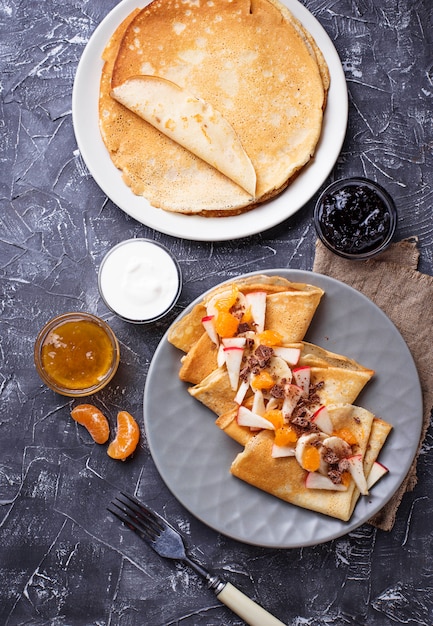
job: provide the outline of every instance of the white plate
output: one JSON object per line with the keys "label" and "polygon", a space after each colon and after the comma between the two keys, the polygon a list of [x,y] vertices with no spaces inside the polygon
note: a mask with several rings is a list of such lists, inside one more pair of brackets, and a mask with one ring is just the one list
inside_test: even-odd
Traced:
{"label": "white plate", "polygon": [[108,40],[118,25],[136,6],[146,6],[146,2],[141,3],[137,0],[123,0],[106,17],[95,31],[85,49],[78,66],[73,89],[72,114],[76,138],[81,155],[95,180],[107,196],[125,212],[143,224],[166,234],[186,239],[202,241],[219,241],[236,239],[261,232],[280,223],[305,205],[328,177],[339,155],[346,131],[348,114],[348,101],[345,77],[338,55],[327,33],[309,11],[296,0],[282,0],[311,33],[321,49],[330,69],[331,83],[321,139],[314,159],[281,195],[269,202],[245,214],[223,218],[210,218],[177,214],[152,207],[146,199],[133,194],[123,181],[120,172],[113,164],[100,136],[98,118],[99,85],[102,67],[101,55]]}
{"label": "white plate", "polygon": [[[283,276],[295,282],[306,282],[320,287],[326,291],[305,339],[332,351],[346,355],[375,370],[375,375],[356,402],[391,423],[394,427],[379,458],[389,469],[389,473],[376,484],[368,497],[361,497],[349,522],[344,522],[288,504],[247,484],[231,475],[229,469],[234,458],[242,448],[215,425],[215,415],[187,393],[187,385],[179,380],[178,375],[182,353],[169,344],[165,335],[156,351],[149,370],[144,393],[144,415],[147,438],[152,456],[159,472],[170,490],[191,513],[215,530],[240,541],[266,547],[291,548],[318,544],[341,536],[355,529],[382,508],[399,486],[410,468],[418,446],[422,423],[422,399],[419,379],[411,354],[397,329],[378,307],[360,293],[335,279],[305,271],[277,269],[263,273]],[[187,308],[183,315],[192,308],[199,298]]]}

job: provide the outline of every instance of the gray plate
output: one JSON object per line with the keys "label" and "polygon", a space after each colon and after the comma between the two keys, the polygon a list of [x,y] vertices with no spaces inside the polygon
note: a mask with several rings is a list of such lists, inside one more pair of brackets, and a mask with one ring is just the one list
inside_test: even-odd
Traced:
{"label": "gray plate", "polygon": [[[144,415],[146,431],[151,453],[161,477],[175,496],[192,514],[217,531],[243,542],[266,547],[292,548],[317,544],[342,536],[365,522],[387,502],[405,477],[417,450],[422,424],[422,395],[417,371],[407,345],[394,325],[378,307],[356,290],[334,279],[307,271],[277,269],[261,273],[282,276],[294,282],[306,282],[320,287],[326,291],[305,339],[331,351],[346,355],[375,370],[375,376],[358,398],[357,403],[393,424],[393,430],[380,456],[380,461],[390,469],[389,473],[376,484],[368,497],[361,497],[349,522],[344,522],[288,504],[239,480],[230,474],[230,465],[241,447],[214,425],[215,415],[188,394],[186,384],[179,380],[178,375],[182,353],[167,342],[167,333],[158,346],[150,367],[144,393]],[[184,311],[183,316],[199,301],[201,296]]]}

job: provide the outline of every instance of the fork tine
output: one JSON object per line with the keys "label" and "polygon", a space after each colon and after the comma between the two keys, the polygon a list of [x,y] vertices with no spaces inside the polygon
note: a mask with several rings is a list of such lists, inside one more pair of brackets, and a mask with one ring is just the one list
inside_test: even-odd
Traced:
{"label": "fork tine", "polygon": [[164,529],[164,527],[155,514],[144,507],[136,500],[127,494],[121,493],[122,498],[120,497],[115,498],[111,503],[115,510],[108,508],[108,510],[127,526],[149,541],[155,541]]}
{"label": "fork tine", "polygon": [[119,493],[124,499],[123,501],[118,497],[119,502],[121,502],[123,506],[130,509],[157,533],[160,534],[164,529],[164,527],[167,522],[164,523],[155,512],[145,507],[142,503],[132,496],[123,492]]}

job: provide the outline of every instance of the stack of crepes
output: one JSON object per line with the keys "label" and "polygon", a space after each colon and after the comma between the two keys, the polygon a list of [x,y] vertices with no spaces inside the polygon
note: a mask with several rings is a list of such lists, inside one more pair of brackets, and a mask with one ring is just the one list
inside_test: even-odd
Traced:
{"label": "stack of crepes", "polygon": [[226,216],[240,213],[253,208],[280,193],[314,155],[321,133],[330,79],[327,64],[313,37],[279,0],[220,0],[209,2],[154,0],[147,7],[133,11],[114,32],[105,49],[100,91],[99,114],[101,135],[112,160],[133,192],[146,198],[152,206],[175,212],[211,216]]}
{"label": "stack of crepes", "polygon": [[192,384],[187,391],[217,415],[216,425],[245,448],[234,459],[230,469],[233,475],[287,502],[346,521],[350,519],[357,501],[387,469],[376,460],[392,426],[353,402],[375,372],[343,355],[336,354],[303,340],[324,292],[319,287],[301,283],[293,283],[279,276],[257,275],[221,285],[210,292],[169,330],[168,341],[183,352],[179,375],[182,380]]}

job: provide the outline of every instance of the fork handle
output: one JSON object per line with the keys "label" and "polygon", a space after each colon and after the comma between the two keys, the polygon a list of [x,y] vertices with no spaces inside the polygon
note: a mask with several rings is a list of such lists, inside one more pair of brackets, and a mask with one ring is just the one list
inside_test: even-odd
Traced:
{"label": "fork handle", "polygon": [[217,598],[245,621],[249,626],[284,626],[284,624],[252,600],[230,583],[226,583],[221,591],[217,594]]}

